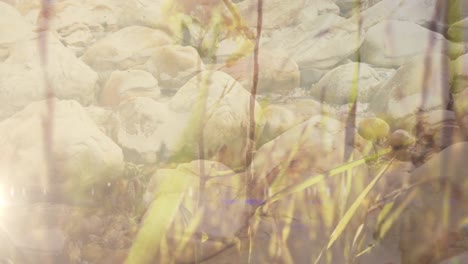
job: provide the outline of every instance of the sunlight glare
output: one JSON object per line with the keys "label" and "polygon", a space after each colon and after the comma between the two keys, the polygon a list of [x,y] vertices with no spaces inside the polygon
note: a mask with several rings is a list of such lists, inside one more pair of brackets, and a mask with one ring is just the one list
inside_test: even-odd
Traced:
{"label": "sunlight glare", "polygon": [[0,196],[0,209],[1,209],[5,208],[8,204],[8,203],[4,198],[3,196]]}
{"label": "sunlight glare", "polygon": [[[6,197],[4,189],[2,185],[0,185],[0,213],[1,215],[3,213],[3,209],[7,207],[10,204],[7,198]],[[12,192],[15,192],[10,189],[10,195],[12,195]]]}

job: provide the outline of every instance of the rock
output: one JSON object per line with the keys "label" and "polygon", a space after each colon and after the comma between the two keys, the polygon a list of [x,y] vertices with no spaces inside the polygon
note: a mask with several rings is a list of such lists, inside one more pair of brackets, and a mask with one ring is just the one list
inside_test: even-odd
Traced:
{"label": "rock", "polygon": [[[183,143],[183,147],[177,155],[184,159],[196,157],[200,158],[199,153],[200,132],[203,128],[203,146],[205,158],[211,157],[215,160],[233,168],[241,168],[245,166],[245,160],[249,137],[248,132],[250,116],[250,94],[237,82],[231,76],[219,71],[204,71],[191,79],[182,87],[178,91],[168,104],[173,112],[189,114],[189,121],[185,122]],[[255,140],[260,136],[263,126],[262,110],[259,104],[254,102]]]}
{"label": "rock", "polygon": [[[91,1],[87,0],[78,2],[74,1],[62,1],[54,3],[53,10],[47,19],[50,30],[56,31],[60,39],[65,46],[74,51],[77,56],[81,56],[86,48],[93,44],[96,40],[102,38],[107,32],[116,30],[117,18],[116,14],[119,13],[122,7],[106,0]],[[37,20],[37,25],[41,27],[45,18],[40,14]]]}
{"label": "rock", "polygon": [[165,22],[163,18],[162,5],[163,1],[157,0],[153,1],[146,1],[144,4],[143,1],[139,1],[139,5],[133,5],[128,7],[122,10],[118,17],[117,23],[119,28],[123,28],[131,26],[140,26],[152,28],[157,29],[168,30],[169,28],[166,20]]}
{"label": "rock", "polygon": [[[262,23],[262,29],[269,30],[277,29],[281,27],[286,27],[294,24],[295,19],[303,8],[304,8],[305,0],[294,0],[287,3],[278,0],[265,2],[264,1],[262,10],[263,14]],[[257,24],[257,1],[251,0],[246,0],[236,4],[240,14],[246,21],[249,26],[255,28]]]}
{"label": "rock", "polygon": [[137,97],[128,100],[119,105],[113,115],[113,137],[118,144],[122,147],[125,155],[125,159],[134,162],[152,163],[165,160],[179,150],[178,144],[183,140],[182,133],[184,127],[187,123],[188,118],[186,114],[178,114],[173,112],[168,108],[167,104],[158,102],[146,97]]}
{"label": "rock", "polygon": [[336,1],[332,0],[306,0],[306,5],[309,6],[316,6],[318,15],[334,14],[339,15],[340,11],[340,7],[336,4]]}
{"label": "rock", "polygon": [[417,0],[412,2],[405,1],[401,1],[400,5],[391,13],[390,19],[395,20],[412,22],[437,32],[443,34],[446,28],[444,18],[442,17],[446,14],[441,13],[437,14],[437,12],[444,12],[444,9],[436,2],[441,2],[437,0]]}
{"label": "rock", "polygon": [[[20,110],[31,102],[44,99],[49,85],[53,92],[54,96],[60,99],[73,99],[78,101],[85,106],[95,101],[95,97],[97,82],[97,74],[90,68],[80,60],[76,58],[74,54],[63,46],[50,32],[47,41],[47,66],[42,66],[40,49],[38,45],[39,36],[19,41],[9,49],[10,55],[0,66],[0,101],[3,106],[0,112],[0,120],[5,118]],[[44,78],[44,68],[46,71],[48,82],[47,86]]]}
{"label": "rock", "polygon": [[465,141],[465,137],[464,133],[460,127],[455,123],[445,123],[440,125],[433,129],[434,131],[433,140],[436,151],[442,150],[454,144]]}
{"label": "rock", "polygon": [[[225,162],[229,166],[237,168],[245,166],[245,160],[248,137],[248,131],[250,95],[244,88],[231,77],[224,73],[205,71],[189,80],[168,102],[157,102],[149,98],[136,98],[126,101],[119,106],[115,113],[114,132],[114,138],[124,150],[127,160],[150,163],[162,161],[185,162],[202,157]],[[263,126],[263,120],[260,106],[255,103],[256,139],[260,136]],[[203,155],[199,151],[199,146],[201,129],[203,129]],[[207,86],[203,86],[203,82],[207,82]]]}
{"label": "rock", "polygon": [[[427,259],[439,262],[466,251],[466,232],[460,224],[466,215],[467,209],[464,205],[468,200],[465,190],[467,186],[466,181],[467,171],[465,158],[468,153],[468,144],[464,141],[447,148],[413,171],[410,178],[410,184],[421,183],[416,187],[417,192],[410,201],[404,213],[399,219],[401,223],[400,242],[403,263],[421,263]],[[404,196],[396,204],[402,204]],[[445,214],[440,214],[441,210],[447,210]],[[446,225],[442,219],[446,219]]]}
{"label": "rock", "polygon": [[390,0],[377,1],[380,1],[369,8],[366,9],[359,14],[354,15],[355,18],[360,17],[362,18],[364,28],[368,28],[384,20],[395,20],[412,22],[436,32],[444,34],[447,28],[447,26],[459,20],[468,14],[468,6],[463,0],[419,0],[410,1],[400,0],[396,1]]}
{"label": "rock", "polygon": [[311,95],[313,96],[318,100],[331,104],[341,105],[349,103],[352,99],[351,97],[353,89],[356,89],[357,93],[356,101],[363,103],[368,103],[371,97],[375,94],[377,86],[382,80],[376,71],[366,64],[360,63],[350,63],[348,64],[340,65],[323,76],[318,83],[311,88]]}
{"label": "rock", "polygon": [[142,97],[147,97],[157,99],[160,95],[160,91],[157,80],[149,73],[141,70],[129,70],[125,71],[114,71],[110,76],[103,89],[102,89],[99,101],[102,106],[113,107],[130,98],[139,96]]}
{"label": "rock", "polygon": [[[245,199],[244,191],[243,178],[241,174],[236,174],[225,165],[212,161],[196,160],[189,163],[179,164],[176,169],[160,169],[152,176],[149,191],[155,199],[144,218],[143,225],[150,224],[156,224],[151,222],[151,211],[158,210],[160,199],[179,199],[176,197],[183,196],[182,200],[178,203],[180,208],[175,214],[167,231],[166,235],[169,251],[180,245],[182,241],[186,242],[175,260],[178,264],[192,261],[196,257],[193,249],[197,244],[201,249],[198,258],[203,259],[218,253],[234,245],[239,230],[247,224],[249,210],[255,206]],[[160,249],[154,257],[163,263],[170,257],[170,253]],[[171,185],[172,190],[163,188],[171,181],[183,182],[183,188],[176,189],[175,185]],[[203,195],[198,191],[202,175],[205,180],[204,191]],[[197,223],[193,229],[189,229],[190,223]],[[200,236],[208,238],[205,242],[200,241]],[[198,205],[193,201],[199,201]]]}
{"label": "rock", "polygon": [[304,120],[301,120],[296,113],[280,105],[269,105],[263,109],[264,116],[265,120],[265,125],[259,143],[260,146],[269,141],[272,140],[290,128]]}
{"label": "rock", "polygon": [[395,69],[383,68],[379,68],[375,67],[373,68],[383,80],[387,80],[394,74],[396,70]]}
{"label": "rock", "polygon": [[[445,109],[449,101],[449,89],[452,78],[450,70],[446,70],[449,64],[449,59],[445,56],[441,54],[434,54],[430,56],[414,58],[403,65],[396,71],[394,75],[380,86],[378,91],[372,99],[370,106],[370,110],[377,115],[394,120],[399,119],[414,114],[419,111],[427,111],[435,109]],[[423,100],[423,94],[425,99]]]}
{"label": "rock", "polygon": [[328,71],[326,70],[322,70],[311,68],[309,69],[302,69],[300,72],[301,78],[300,83],[300,87],[309,87],[314,84],[318,82]]}
{"label": "rock", "polygon": [[465,47],[461,44],[451,43],[447,40],[441,34],[433,32],[418,25],[410,22],[391,20],[387,20],[379,23],[368,30],[364,41],[360,49],[360,55],[363,62],[383,67],[398,67],[402,65],[408,60],[416,56],[427,55],[433,53],[443,53],[453,57],[457,57],[464,52]]}
{"label": "rock", "polygon": [[342,13],[346,13],[358,6],[363,9],[369,4],[369,0],[360,0],[356,1],[350,0],[335,0],[335,4],[338,6]]}
{"label": "rock", "polygon": [[0,1],[0,8],[2,15],[0,19],[0,32],[2,32],[0,39],[0,61],[3,61],[8,55],[6,45],[14,45],[17,41],[25,38],[29,38],[32,34],[33,26],[27,22],[15,8],[8,4]]}
{"label": "rock", "polygon": [[18,0],[3,0],[0,2],[6,3],[14,7],[15,5],[16,7],[17,1]]}
{"label": "rock", "polygon": [[402,129],[398,129],[392,133],[389,139],[389,143],[392,147],[393,149],[397,149],[406,148],[415,143],[415,140],[413,136],[407,131]]}
{"label": "rock", "polygon": [[205,67],[197,51],[193,47],[187,46],[171,45],[167,45],[154,49],[151,56],[145,65],[145,69],[152,74],[158,81],[163,90],[168,90],[172,92],[175,92],[191,78],[206,68]]}
{"label": "rock", "polygon": [[327,115],[331,115],[335,111],[328,106],[312,98],[308,97],[299,97],[297,98],[288,98],[283,102],[279,103],[280,106],[285,108],[293,112],[302,122],[308,120],[313,116],[322,114]]}
{"label": "rock", "polygon": [[[276,93],[284,95],[289,93],[300,85],[300,73],[297,64],[292,60],[283,54],[272,52],[262,49],[259,53],[258,60],[259,68],[257,90],[257,94]],[[253,83],[254,62],[253,55],[250,55],[242,58],[234,62],[233,65],[227,65],[221,68],[220,70],[225,72],[231,76],[239,82],[249,91],[251,90]]]}
{"label": "rock", "polygon": [[[404,5],[405,1],[401,0],[397,1],[386,0],[382,0],[377,3],[371,7],[364,10],[360,12],[356,12],[350,19],[356,21],[361,21],[363,28],[367,30],[378,23],[391,18],[391,15],[399,6]],[[356,10],[359,11],[361,10]]]}
{"label": "rock", "polygon": [[101,39],[89,47],[82,56],[82,60],[95,70],[100,73],[102,82],[106,80],[106,76],[101,75],[116,70],[125,70],[140,67],[142,67],[151,56],[154,49],[164,45],[172,44],[173,41],[168,34],[162,31],[140,26],[132,26],[124,28]]}
{"label": "rock", "polygon": [[296,26],[302,27],[303,26],[308,25],[309,27],[313,27],[313,21],[319,16],[325,16],[334,15],[338,17],[340,10],[338,6],[331,0],[306,0],[305,5],[302,9],[297,17]]}
{"label": "rock", "polygon": [[[347,123],[352,121],[351,116],[354,120],[354,125],[367,118],[371,118],[376,116],[373,113],[369,111],[369,103],[363,103],[357,102],[355,105],[351,103],[345,104],[338,107],[334,107],[330,106],[331,110],[329,111],[329,115],[338,120],[346,124]],[[355,110],[352,108],[355,107]]]}
{"label": "rock", "polygon": [[111,126],[111,117],[112,111],[109,109],[104,108],[92,105],[85,108],[85,109],[88,114],[88,115],[102,132],[107,135],[110,136]]}
{"label": "rock", "polygon": [[314,172],[323,171],[333,168],[341,164],[345,149],[357,147],[358,151],[364,145],[364,141],[355,133],[357,139],[354,146],[348,146],[345,142],[345,132],[344,125],[337,120],[326,116],[317,115],[289,129],[273,140],[265,144],[257,150],[254,160],[250,168],[254,173],[257,184],[261,186],[267,178],[271,182],[275,169],[279,165],[286,170],[287,178],[278,179],[277,186],[282,186],[287,185],[309,176]]}
{"label": "rock", "polygon": [[307,24],[314,20],[318,15],[319,11],[315,3],[307,3],[307,0],[306,3],[304,7],[299,13],[296,19],[297,19],[297,22],[293,24],[297,24],[299,26],[302,24],[306,23]]}
{"label": "rock", "polygon": [[[435,155],[423,165],[411,171],[405,186],[411,186],[407,191],[403,189],[398,196],[388,199],[386,205],[393,204],[389,211],[384,209],[380,213],[371,212],[367,217],[365,226],[371,229],[366,231],[368,239],[364,240],[362,244],[372,244],[377,243],[376,247],[362,255],[359,259],[359,263],[372,263],[376,261],[391,260],[393,256],[398,256],[397,260],[393,258],[394,263],[450,263],[445,260],[466,251],[466,232],[463,228],[462,223],[467,210],[466,206],[467,196],[463,190],[466,188],[466,164],[464,157],[468,152],[468,146],[466,142],[456,144]],[[384,226],[376,226],[377,216],[381,217],[384,212],[388,217],[396,213],[396,217],[386,235],[378,241],[373,239]],[[385,180],[390,176],[397,176],[389,169],[385,176],[380,180]],[[391,193],[395,188],[388,188],[387,193]],[[383,181],[381,185],[388,185],[387,181]],[[446,210],[444,214],[440,214],[441,210]]]}
{"label": "rock", "polygon": [[[48,113],[45,101],[31,103],[25,109],[0,123],[0,128],[2,151],[0,162],[3,169],[1,181],[5,188],[9,186],[18,190],[23,189],[32,201],[49,197],[59,202],[85,203],[94,202],[91,195],[92,189],[104,185],[120,176],[123,170],[123,158],[121,150],[115,143],[102,133],[85,111],[76,101],[65,101],[53,100],[53,135],[52,142],[49,146],[52,152],[49,163],[45,155],[44,140],[44,123],[43,119]],[[51,168],[47,164],[54,164]]]}
{"label": "rock", "polygon": [[288,28],[273,35],[271,39],[262,44],[260,48],[264,48],[273,51],[277,50],[286,54],[297,63],[301,71],[309,69],[327,69],[333,67],[353,53],[358,50],[362,42],[363,38],[359,31],[357,23],[350,21],[337,22],[336,16],[332,17],[328,16],[319,16],[309,24],[315,26],[303,29],[299,28]]}

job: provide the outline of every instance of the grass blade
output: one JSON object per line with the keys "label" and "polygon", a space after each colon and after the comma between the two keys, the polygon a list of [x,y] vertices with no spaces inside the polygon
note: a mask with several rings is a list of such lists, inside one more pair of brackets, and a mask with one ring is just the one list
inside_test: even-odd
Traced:
{"label": "grass blade", "polygon": [[382,239],[385,235],[390,229],[395,221],[396,221],[416,195],[418,193],[417,190],[413,190],[406,198],[395,210],[390,216],[383,221],[379,229],[378,230],[378,234],[377,238],[378,240]]}
{"label": "grass blade", "polygon": [[389,153],[392,151],[391,148],[389,148],[382,151],[375,155],[368,156],[355,161],[353,161],[338,167],[331,170],[325,174],[320,174],[313,176],[302,182],[298,184],[293,185],[282,190],[276,193],[272,196],[266,200],[263,206],[271,204],[288,196],[294,193],[298,192],[303,191],[308,188],[323,181],[326,177],[330,177],[335,176],[352,169],[358,166],[363,164],[367,161],[375,158]]}
{"label": "grass blade", "polygon": [[145,220],[139,231],[125,262],[127,264],[139,264],[154,263],[155,255],[158,250],[165,235],[166,231],[169,227],[178,211],[183,199],[185,191],[188,189],[190,181],[190,177],[179,177],[185,175],[169,175],[173,177],[167,177],[161,184],[157,191],[152,205],[148,210]]}
{"label": "grass blade", "polygon": [[363,191],[358,197],[345,214],[339,222],[335,229],[332,233],[330,240],[327,247],[328,250],[342,233],[359,207],[362,203],[364,199],[369,193],[378,181],[384,174],[385,172],[393,162],[394,158],[393,158],[389,162],[371,182]]}

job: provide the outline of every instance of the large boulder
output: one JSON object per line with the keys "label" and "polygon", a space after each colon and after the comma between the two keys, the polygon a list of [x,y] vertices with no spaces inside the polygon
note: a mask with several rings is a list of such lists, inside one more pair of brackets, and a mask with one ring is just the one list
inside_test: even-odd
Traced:
{"label": "large boulder", "polygon": [[166,103],[159,102],[147,97],[135,97],[121,103],[116,109],[113,114],[112,121],[112,136],[117,143],[122,147],[126,160],[141,163],[152,163],[161,161],[165,161],[177,152],[179,148],[179,144],[182,138],[182,132],[187,123],[187,114],[183,114],[175,113],[169,109]]}
{"label": "large boulder", "polygon": [[142,67],[151,56],[154,49],[164,45],[172,44],[174,42],[169,35],[163,31],[140,26],[130,26],[108,35],[96,42],[87,49],[81,58],[86,63],[101,74],[101,82],[106,80],[111,71],[118,70],[125,70],[138,67]]}
{"label": "large boulder", "polygon": [[351,102],[352,98],[353,89],[356,89],[356,101],[363,103],[367,103],[374,94],[378,85],[382,80],[378,73],[365,63],[350,63],[348,64],[340,65],[323,76],[318,83],[312,86],[310,94],[319,100],[330,104],[341,105],[346,104]]}
{"label": "large boulder", "polygon": [[394,205],[387,215],[392,215],[398,210],[403,211],[398,213],[398,217],[386,236],[392,238],[394,242],[398,243],[401,254],[401,263],[439,263],[456,255],[461,254],[467,250],[468,246],[467,242],[465,218],[467,211],[465,204],[468,200],[465,190],[468,186],[466,181],[467,171],[465,158],[468,153],[468,144],[464,142],[452,146],[435,155],[424,164],[411,172],[408,183],[412,187],[405,191],[393,201]]}
{"label": "large boulder", "polygon": [[356,10],[361,12],[358,12],[351,17],[355,20],[360,20],[362,27],[366,29],[366,31],[371,27],[380,22],[384,20],[388,20],[391,16],[392,12],[394,12],[399,6],[404,4],[403,1],[382,0],[371,7],[364,10]]}
{"label": "large boulder", "polygon": [[[300,85],[300,73],[297,64],[292,60],[283,54],[276,52],[270,52],[264,49],[259,51],[258,62],[259,66],[257,89],[257,93],[261,94],[270,93],[287,94],[291,92]],[[226,65],[220,69],[239,81],[244,87],[250,90],[253,83],[253,76],[254,62],[253,55],[249,55],[236,61],[231,65]]]}
{"label": "large boulder", "polygon": [[261,48],[265,48],[272,51],[279,51],[287,54],[293,60],[297,63],[301,71],[308,69],[329,69],[345,59],[359,48],[363,40],[363,32],[355,21],[348,20],[334,19],[335,15],[330,14],[329,16],[320,16],[316,19],[310,22],[309,26],[293,28],[287,28],[275,34],[261,45]]}
{"label": "large boulder", "polygon": [[313,116],[321,114],[330,114],[334,111],[328,105],[324,104],[318,100],[308,97],[297,97],[296,98],[292,97],[285,100],[279,104],[283,107],[291,111],[303,121],[305,121],[309,119]]}
{"label": "large boulder", "polygon": [[356,18],[361,16],[363,27],[368,28],[384,20],[395,20],[412,22],[442,34],[447,30],[448,26],[465,17],[468,13],[468,6],[465,0],[415,0],[411,1],[401,0],[372,0],[379,2],[374,5],[355,15]]}
{"label": "large boulder", "polygon": [[[2,168],[1,181],[4,187],[23,191],[33,201],[41,200],[45,195],[51,199],[64,202],[95,203],[99,200],[97,190],[108,183],[120,177],[123,170],[123,157],[121,149],[96,126],[94,122],[79,103],[71,100],[67,101],[52,100],[51,102],[43,101],[31,103],[25,109],[6,120],[0,123],[0,130],[2,150],[0,162]],[[53,104],[52,113],[48,110],[48,103]],[[92,196],[92,189],[96,189],[96,197]],[[50,128],[51,139],[46,135]]]}
{"label": "large boulder", "polygon": [[417,0],[413,1],[395,1],[401,4],[391,13],[390,19],[404,21],[413,22],[424,27],[433,29],[442,34],[445,27],[444,22],[445,24],[444,18],[445,14],[441,13],[445,11],[441,5],[437,6],[440,1],[436,0]]}
{"label": "large boulder", "polygon": [[123,7],[106,0],[91,1],[87,0],[81,2],[71,1],[59,1],[55,3],[53,7],[54,11],[48,14],[47,19],[40,13],[37,19],[37,26],[42,26],[46,19],[49,26],[50,30],[56,31],[64,45],[75,52],[77,56],[81,56],[85,49],[109,32],[116,30],[117,15]]}
{"label": "large boulder", "polygon": [[306,0],[306,6],[316,6],[318,15],[333,14],[334,14],[338,15],[340,12],[340,8],[337,4],[335,0]]}
{"label": "large boulder", "polygon": [[32,25],[27,22],[15,8],[8,4],[0,1],[0,12],[3,14],[0,18],[0,32],[3,32],[0,36],[0,61],[1,61],[8,56],[8,52],[5,46],[14,44],[16,41],[32,35]]}
{"label": "large boulder", "polygon": [[289,109],[280,105],[269,105],[263,109],[265,121],[265,124],[259,143],[260,146],[267,142],[272,140],[284,132],[302,121],[300,117],[296,113]]}
{"label": "large boulder", "polygon": [[363,62],[384,67],[399,67],[406,61],[412,57],[434,53],[443,53],[453,57],[457,57],[464,53],[465,48],[462,44],[451,43],[440,34],[429,30],[411,22],[392,20],[383,21],[372,27],[368,31],[359,52]]}
{"label": "large boulder", "polygon": [[[344,163],[345,150],[353,152],[355,148],[359,152],[363,146],[363,140],[355,131],[354,135],[349,135],[355,137],[354,145],[350,146],[346,141],[344,125],[337,120],[324,115],[315,115],[307,120],[292,127],[273,140],[265,144],[256,151],[255,157],[250,167],[255,176],[256,185],[265,187],[264,184],[269,183],[274,179],[276,188],[287,186],[305,179],[314,173],[327,171]],[[281,169],[285,169],[285,173],[279,173]]]}
{"label": "large boulder", "polygon": [[[140,162],[158,162],[162,161],[185,162],[199,158],[212,159],[238,169],[245,166],[245,160],[249,139],[248,131],[250,116],[250,94],[237,82],[233,78],[222,72],[205,71],[189,80],[168,102],[157,102],[149,98],[138,97],[124,102],[117,108],[114,114],[114,124],[113,137],[124,150],[127,159]],[[255,109],[254,116],[256,124],[256,140],[260,135],[264,122],[259,104],[255,102]]]}
{"label": "large boulder", "polygon": [[101,131],[105,134],[109,136],[110,135],[111,125],[111,117],[112,111],[109,109],[93,105],[84,108],[90,117]]}
{"label": "large boulder", "polygon": [[104,106],[115,107],[125,100],[137,96],[144,96],[156,99],[160,97],[160,91],[157,80],[149,73],[141,70],[129,70],[125,71],[113,71],[100,94],[99,100],[100,104]]}
{"label": "large boulder", "polygon": [[439,54],[432,54],[434,55],[414,58],[400,67],[390,79],[380,85],[379,89],[371,101],[370,110],[376,114],[391,119],[399,119],[416,113],[420,111],[426,111],[436,109],[445,109],[449,101],[450,85],[452,81],[452,75],[449,69],[450,60],[445,55]]}
{"label": "large boulder", "polygon": [[118,17],[117,24],[119,28],[124,28],[130,26],[142,26],[152,28],[157,28],[166,30],[169,29],[168,21],[164,20],[162,4],[164,2],[160,0],[156,0],[154,1],[138,1],[138,4],[130,5],[121,11]]}
{"label": "large boulder", "polygon": [[200,57],[196,49],[190,46],[166,45],[155,49],[145,65],[144,68],[154,76],[158,81],[162,89],[175,92],[191,78],[206,68]]}
{"label": "large boulder", "polygon": [[216,160],[234,168],[245,167],[246,152],[250,143],[249,134],[250,118],[255,124],[255,139],[260,136],[263,126],[262,111],[260,105],[255,101],[253,105],[255,109],[250,109],[251,95],[244,87],[230,76],[220,71],[204,71],[187,82],[169,102],[169,106],[175,113],[189,113],[189,121],[185,125],[183,141],[184,146],[179,155],[199,158],[200,148],[204,149],[204,158],[216,156]]}
{"label": "large boulder", "polygon": [[347,13],[352,10],[359,7],[359,8],[363,10],[370,5],[371,0],[334,0],[335,3],[339,8],[342,13]]}
{"label": "large boulder", "polygon": [[38,44],[40,36],[36,35],[30,38],[19,41],[9,48],[9,56],[0,66],[0,100],[2,107],[0,114],[0,120],[7,117],[26,106],[30,102],[44,99],[49,88],[52,90],[54,96],[60,99],[72,99],[77,100],[85,106],[95,101],[98,75],[91,68],[75,57],[73,53],[62,45],[60,41],[50,31],[47,39],[46,65],[42,65],[41,60],[41,50]]}
{"label": "large boulder", "polygon": [[[277,29],[281,27],[286,27],[294,24],[295,20],[299,13],[303,8],[306,0],[295,0],[288,2],[284,2],[279,0],[275,0],[271,1],[264,2],[262,10],[263,14],[262,21],[262,29],[268,30]],[[251,0],[246,0],[236,4],[240,14],[247,22],[248,26],[255,28],[257,24],[257,1]]]}

